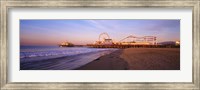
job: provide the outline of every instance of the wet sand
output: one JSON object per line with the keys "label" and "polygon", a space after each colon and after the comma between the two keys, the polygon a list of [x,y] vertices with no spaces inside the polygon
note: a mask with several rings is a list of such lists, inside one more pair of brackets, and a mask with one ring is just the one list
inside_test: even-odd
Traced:
{"label": "wet sand", "polygon": [[110,54],[103,56],[102,56],[94,61],[89,63],[89,64],[83,66],[77,69],[80,70],[127,70],[128,68],[128,63],[120,57],[121,54],[123,50],[118,50],[116,51],[115,51]]}
{"label": "wet sand", "polygon": [[77,69],[80,70],[128,70],[126,69],[133,70],[180,70],[180,48],[126,48],[128,49],[120,50],[116,51],[108,55],[103,56]]}

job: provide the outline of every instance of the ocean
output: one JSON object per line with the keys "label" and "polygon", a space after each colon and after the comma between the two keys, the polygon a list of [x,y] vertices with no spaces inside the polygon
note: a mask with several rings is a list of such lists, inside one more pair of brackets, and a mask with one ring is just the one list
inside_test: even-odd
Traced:
{"label": "ocean", "polygon": [[118,49],[106,48],[98,48],[80,47],[67,47],[49,46],[21,46],[20,49],[20,69],[23,70],[72,70],[80,67],[87,64],[88,63],[93,61],[98,58],[102,56],[110,53]]}

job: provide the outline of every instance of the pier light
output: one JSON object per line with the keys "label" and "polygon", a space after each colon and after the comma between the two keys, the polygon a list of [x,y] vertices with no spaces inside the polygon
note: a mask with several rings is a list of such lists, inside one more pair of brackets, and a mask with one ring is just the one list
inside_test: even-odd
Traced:
{"label": "pier light", "polygon": [[176,45],[180,45],[180,41],[176,41],[175,43]]}

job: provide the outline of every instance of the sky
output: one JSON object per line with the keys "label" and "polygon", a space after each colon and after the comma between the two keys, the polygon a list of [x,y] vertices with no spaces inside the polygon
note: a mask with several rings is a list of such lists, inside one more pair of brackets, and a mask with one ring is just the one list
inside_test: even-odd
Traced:
{"label": "sky", "polygon": [[130,20],[132,19],[124,20],[80,20],[76,19],[78,20],[20,20],[20,45],[43,46],[52,46],[60,44],[62,42],[67,41],[77,45],[82,45],[89,44],[93,43],[98,40],[100,34],[104,32],[108,33],[111,39],[116,42],[130,35],[137,36],[135,37],[152,36],[156,36],[157,38],[157,42],[172,41],[180,40],[180,20]]}

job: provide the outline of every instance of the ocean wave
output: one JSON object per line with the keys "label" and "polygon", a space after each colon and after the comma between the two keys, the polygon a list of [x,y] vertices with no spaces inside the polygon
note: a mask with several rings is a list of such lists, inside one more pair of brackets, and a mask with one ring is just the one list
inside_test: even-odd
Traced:
{"label": "ocean wave", "polygon": [[23,58],[27,58],[40,57],[55,56],[70,56],[80,54],[92,52],[96,52],[106,50],[110,50],[108,49],[99,49],[95,48],[79,47],[68,47],[70,48],[66,47],[60,48],[59,47],[45,48],[40,48],[34,47],[36,48],[31,47],[33,48],[24,48],[20,49],[20,56],[21,60]]}

